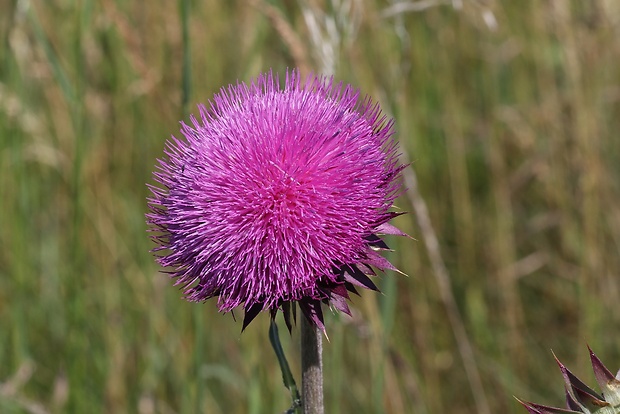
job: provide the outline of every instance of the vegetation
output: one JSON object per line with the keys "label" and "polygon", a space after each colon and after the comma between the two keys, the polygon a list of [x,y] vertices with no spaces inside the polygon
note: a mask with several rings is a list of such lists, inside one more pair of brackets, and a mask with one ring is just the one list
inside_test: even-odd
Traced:
{"label": "vegetation", "polygon": [[[278,413],[291,405],[268,340],[268,315],[262,315],[241,335],[241,321],[217,313],[215,303],[187,304],[154,262],[144,219],[151,173],[165,141],[194,110],[224,85],[249,79],[270,68],[328,72],[374,96],[395,119],[402,148],[417,176],[407,175],[410,190],[396,203],[408,213],[395,222],[417,240],[391,239],[393,262],[410,277],[392,274],[377,281],[384,295],[366,293],[353,301],[354,318],[326,314],[330,341],[324,344],[327,413],[525,413],[513,395],[557,407],[563,399],[550,349],[576,372],[588,372],[587,343],[610,366],[619,366],[620,286],[620,76],[620,2],[598,0],[412,1],[410,9],[388,1],[298,0],[120,2],[116,0],[34,1],[5,1],[0,16],[0,395],[1,413]],[[290,363],[298,378],[298,332],[281,337]]]}

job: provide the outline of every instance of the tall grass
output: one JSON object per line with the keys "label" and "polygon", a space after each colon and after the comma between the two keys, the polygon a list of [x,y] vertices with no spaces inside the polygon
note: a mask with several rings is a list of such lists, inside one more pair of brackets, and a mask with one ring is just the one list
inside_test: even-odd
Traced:
{"label": "tall grass", "polygon": [[[3,5],[0,22],[0,411],[10,413],[281,413],[289,403],[267,335],[267,315],[240,334],[240,323],[217,313],[215,303],[187,304],[153,262],[144,221],[148,181],[166,138],[180,129],[178,123],[223,85],[249,79],[264,70],[300,66],[305,70],[334,70],[336,77],[359,86],[396,118],[399,139],[418,176],[419,193],[402,196],[397,205],[410,212],[412,195],[425,200],[448,278],[448,286],[439,285],[416,213],[398,218],[398,225],[418,240],[389,240],[396,250],[392,258],[409,277],[389,274],[379,280],[384,295],[365,294],[354,301],[354,317],[327,316],[331,342],[325,343],[326,407],[331,413],[475,413],[487,407],[493,413],[523,413],[511,395],[557,404],[562,400],[550,348],[577,372],[587,372],[586,342],[606,361],[620,361],[618,302],[620,298],[620,76],[620,6],[613,1],[423,2],[430,7],[408,12],[396,3],[351,1],[120,2],[84,0],[80,2],[13,1]],[[464,361],[444,295],[450,294],[474,355]],[[281,338],[298,379],[298,335]],[[468,362],[480,373],[485,403],[471,395],[475,386],[465,367]]]}

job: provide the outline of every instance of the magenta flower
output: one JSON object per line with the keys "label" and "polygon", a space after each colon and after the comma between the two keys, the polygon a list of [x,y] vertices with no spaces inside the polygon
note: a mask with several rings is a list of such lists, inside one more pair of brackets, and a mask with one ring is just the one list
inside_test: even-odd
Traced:
{"label": "magenta flower", "polygon": [[192,127],[182,122],[183,140],[172,137],[166,144],[165,157],[159,161],[154,177],[164,188],[150,186],[153,196],[148,200],[150,213],[146,215],[157,246],[158,261],[182,287],[187,301],[202,301],[217,296],[220,311],[227,312],[241,306],[245,309],[244,329],[261,310],[270,310],[272,318],[280,308],[290,329],[296,303],[310,322],[324,330],[321,301],[349,315],[346,299],[360,287],[378,290],[369,276],[376,276],[374,269],[396,269],[376,251],[388,248],[378,235],[385,234],[405,235],[387,222],[399,214],[389,210],[401,190],[399,174],[403,167],[398,161],[397,145],[393,138],[393,124],[368,97],[360,101],[359,92],[348,85],[334,84],[332,78],[310,77],[303,83],[297,71],[287,72],[284,88],[271,73],[262,75],[249,85],[242,83],[221,90],[207,106],[199,105],[200,119],[191,116]]}

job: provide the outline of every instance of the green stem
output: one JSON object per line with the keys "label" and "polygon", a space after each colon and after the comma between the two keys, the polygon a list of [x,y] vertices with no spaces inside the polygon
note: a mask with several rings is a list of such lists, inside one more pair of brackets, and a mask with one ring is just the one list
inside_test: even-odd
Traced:
{"label": "green stem", "polygon": [[191,54],[189,28],[190,4],[190,0],[181,0],[180,5],[181,24],[182,32],[182,49],[183,53],[182,64],[181,107],[183,112],[182,115],[184,118],[187,114],[188,104],[190,100],[191,88]]}
{"label": "green stem", "polygon": [[269,335],[270,341],[279,362],[282,373],[283,382],[285,386],[291,392],[292,405],[290,409],[285,412],[288,414],[301,414],[301,400],[300,395],[281,345],[277,326],[274,320],[272,319],[269,330]]}

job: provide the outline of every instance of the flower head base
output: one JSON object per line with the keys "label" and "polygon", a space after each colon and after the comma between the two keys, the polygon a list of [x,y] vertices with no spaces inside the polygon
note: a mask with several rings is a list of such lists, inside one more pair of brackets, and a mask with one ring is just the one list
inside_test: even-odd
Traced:
{"label": "flower head base", "polygon": [[553,414],[570,413],[577,414],[581,413],[590,414],[620,414],[620,372],[615,376],[607,369],[589,347],[591,361],[596,380],[602,392],[601,395],[586,385],[569,370],[556,358],[558,364],[564,378],[566,394],[566,401],[567,409],[556,408],[533,403],[520,401],[531,414]]}
{"label": "flower head base", "polygon": [[377,234],[405,235],[387,222],[398,214],[389,211],[400,190],[399,174],[403,167],[398,161],[397,146],[393,138],[393,124],[368,97],[360,102],[358,91],[323,77],[310,77],[303,83],[297,71],[288,72],[283,88],[271,73],[262,75],[249,85],[243,83],[220,90],[208,107],[200,106],[200,119],[191,116],[191,126],[183,123],[181,131],[185,139],[170,138],[165,149],[166,158],[159,161],[154,177],[163,187],[152,186],[147,219],[156,242],[159,263],[167,268],[190,301],[202,301],[217,296],[219,309],[225,313],[241,305],[245,310],[244,328],[261,310],[271,310],[272,317],[282,308],[289,330],[296,303],[311,322],[324,329],[320,303],[324,302],[348,314],[348,292],[356,293],[356,286],[378,290],[369,277],[375,275],[373,268],[396,269],[376,251],[387,247]]}

